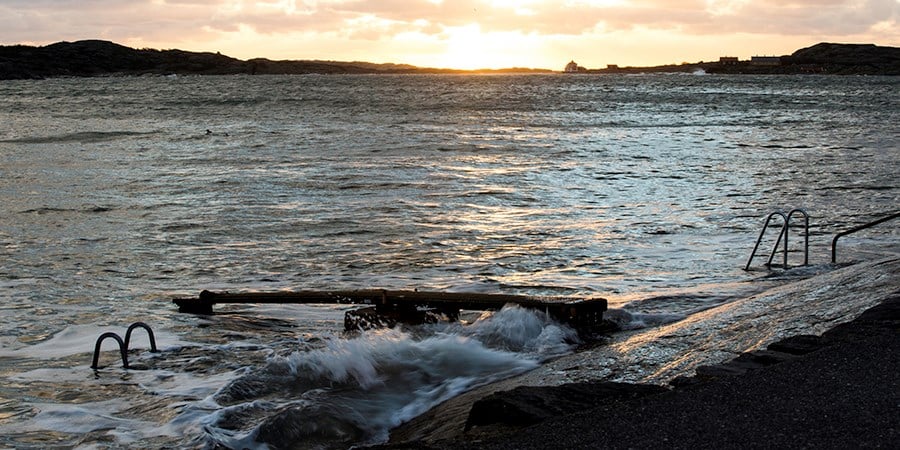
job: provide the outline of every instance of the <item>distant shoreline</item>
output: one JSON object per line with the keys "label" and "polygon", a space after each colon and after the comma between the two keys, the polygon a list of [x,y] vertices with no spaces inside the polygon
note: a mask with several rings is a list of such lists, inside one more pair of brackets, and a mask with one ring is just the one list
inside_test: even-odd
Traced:
{"label": "distant shoreline", "polygon": [[[564,73],[561,70],[522,68],[461,70],[457,69],[425,68],[402,64],[303,60],[272,60],[261,58],[242,60],[217,53],[174,50],[135,49],[107,41],[97,40],[85,40],[73,42],[60,42],[40,47],[21,45],[0,46],[0,80],[57,78],[55,77],[93,77],[154,75],[311,74],[547,74]],[[770,57],[763,63],[756,61],[739,61],[735,58],[723,57],[720,61],[676,64],[646,67],[620,67],[611,65],[604,69],[588,69],[580,67],[572,71],[571,75],[588,74],[686,73],[701,72],[713,74],[818,74],[841,75],[900,75],[900,48],[879,46],[871,44],[844,44],[820,43],[785,56]]]}

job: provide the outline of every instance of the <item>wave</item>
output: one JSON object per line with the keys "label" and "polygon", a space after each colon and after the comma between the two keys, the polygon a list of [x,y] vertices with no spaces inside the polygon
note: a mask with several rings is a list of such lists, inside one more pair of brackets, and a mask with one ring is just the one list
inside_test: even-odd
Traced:
{"label": "wave", "polygon": [[112,211],[116,208],[105,206],[98,206],[86,206],[80,209],[68,208],[44,207],[28,209],[18,212],[21,214],[38,214],[40,215],[54,213],[68,213],[72,212],[77,213],[103,213]]}
{"label": "wave", "polygon": [[688,315],[673,313],[645,313],[633,312],[622,309],[609,309],[604,314],[604,319],[613,322],[622,330],[634,330],[657,326],[674,322],[684,319]]}
{"label": "wave", "polygon": [[250,370],[218,391],[212,398],[220,407],[203,421],[211,443],[231,448],[257,447],[263,444],[279,448],[298,442],[326,448],[342,448],[359,443],[374,443],[387,439],[388,430],[419,415],[434,406],[472,388],[534,369],[545,359],[569,352],[577,341],[576,332],[541,313],[514,306],[508,306],[493,314],[487,312],[470,325],[434,324],[418,328],[367,331],[352,339],[333,337],[326,339],[323,348],[270,358],[264,366]]}
{"label": "wave", "polygon": [[104,132],[94,131],[80,132],[57,135],[45,136],[35,136],[4,140],[0,140],[0,142],[9,143],[37,144],[78,142],[85,143],[90,143],[114,140],[126,137],[148,135],[154,134],[154,132],[113,131]]}

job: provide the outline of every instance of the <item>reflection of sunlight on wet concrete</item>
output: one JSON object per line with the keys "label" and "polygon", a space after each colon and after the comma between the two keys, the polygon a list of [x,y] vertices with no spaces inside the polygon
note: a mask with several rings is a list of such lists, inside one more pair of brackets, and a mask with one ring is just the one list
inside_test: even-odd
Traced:
{"label": "reflection of sunlight on wet concrete", "polygon": [[663,382],[703,364],[715,363],[742,352],[764,349],[766,345],[788,336],[798,334],[819,334],[839,323],[851,320],[859,313],[875,304],[899,287],[900,259],[894,258],[852,266],[793,283],[741,300],[729,303],[694,314],[680,321],[641,333],[610,346],[621,358],[634,359],[636,354],[647,372],[642,381]]}

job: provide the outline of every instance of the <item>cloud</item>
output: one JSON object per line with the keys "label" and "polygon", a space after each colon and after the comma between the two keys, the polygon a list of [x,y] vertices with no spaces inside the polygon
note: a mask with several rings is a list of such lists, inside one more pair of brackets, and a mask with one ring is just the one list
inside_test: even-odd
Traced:
{"label": "cloud", "polygon": [[[484,35],[520,36],[523,43],[535,43],[541,38],[548,42],[609,42],[603,36],[625,39],[642,33],[649,36],[695,37],[725,42],[724,36],[755,36],[782,37],[784,41],[803,38],[810,43],[820,40],[879,39],[882,45],[897,45],[900,38],[900,1],[892,0],[255,0],[4,0],[0,5],[0,38],[6,43],[47,43],[63,40],[98,38],[134,45],[172,48],[189,43],[207,51],[206,42],[228,52],[221,44],[263,47],[250,56],[269,56],[275,42],[298,40],[293,46],[340,45],[340,49],[396,49],[414,47],[423,52],[432,50],[461,31],[475,29]],[[412,37],[421,40],[421,45],[410,44]]]}
{"label": "cloud", "polygon": [[760,34],[845,36],[866,33],[885,21],[893,23],[895,27],[900,25],[900,2],[893,0],[874,0],[856,1],[840,0],[778,1],[767,0],[763,1],[745,2],[729,13],[717,17],[710,23],[695,30],[700,33],[716,33],[735,31]]}
{"label": "cloud", "polygon": [[170,7],[166,4],[151,0],[128,1],[116,0],[87,0],[78,2],[46,0],[23,1],[19,0],[6,0],[0,7],[0,29],[4,29],[3,37],[8,43],[19,42],[49,42],[90,38],[101,38],[115,40],[125,40],[136,37],[169,39],[182,33],[197,35],[205,34],[203,27],[212,22],[215,9],[221,4],[221,0],[180,0],[177,7]]}
{"label": "cloud", "polygon": [[900,16],[900,2],[893,0],[674,0],[566,1],[414,0],[89,0],[76,2],[53,0],[4,0],[2,24],[8,39],[41,40],[61,33],[136,37],[151,35],[195,34],[203,29],[230,33],[243,26],[265,34],[293,32],[343,32],[360,39],[377,39],[411,30],[439,34],[442,29],[477,24],[484,30],[503,32],[513,31],[525,34],[579,35],[599,29],[617,30],[641,27],[652,29],[677,29],[687,33],[701,34],[725,32],[768,33],[791,35],[811,33],[837,35],[860,33],[886,21],[898,23]]}

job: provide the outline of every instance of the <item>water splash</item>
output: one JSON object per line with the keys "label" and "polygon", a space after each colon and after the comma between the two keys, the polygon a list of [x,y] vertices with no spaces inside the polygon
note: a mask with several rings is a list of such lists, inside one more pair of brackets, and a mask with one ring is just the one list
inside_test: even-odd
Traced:
{"label": "water splash", "polygon": [[232,448],[264,443],[277,447],[300,442],[327,448],[382,441],[387,438],[388,430],[471,388],[533,369],[546,358],[568,352],[578,337],[572,329],[555,322],[543,313],[508,305],[496,314],[486,313],[468,327],[458,324],[432,325],[409,330],[396,329],[367,331],[352,339],[333,337],[326,339],[323,348],[270,358],[266,364],[229,383],[212,397],[221,408],[207,418],[209,440]]}
{"label": "water splash", "polygon": [[634,330],[661,325],[678,321],[685,318],[686,314],[666,313],[645,313],[629,311],[624,309],[610,309],[604,313],[604,318],[616,324],[622,330]]}

